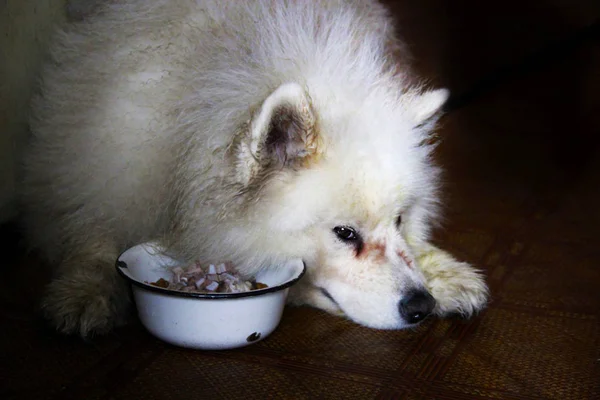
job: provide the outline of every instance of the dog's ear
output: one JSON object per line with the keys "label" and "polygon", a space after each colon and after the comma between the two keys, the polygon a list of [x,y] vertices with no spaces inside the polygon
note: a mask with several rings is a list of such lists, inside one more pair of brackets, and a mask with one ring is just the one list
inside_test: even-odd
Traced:
{"label": "dog's ear", "polygon": [[248,183],[257,172],[270,168],[298,167],[317,152],[318,145],[315,118],[309,99],[304,89],[296,83],[288,83],[281,86],[268,96],[254,115],[247,126],[239,145],[237,157],[238,176]]}
{"label": "dog's ear", "polygon": [[448,99],[450,94],[449,90],[445,89],[437,89],[435,90],[431,90],[417,95],[411,96],[410,105],[410,109],[416,125],[421,125],[425,124],[439,115],[443,106]]}

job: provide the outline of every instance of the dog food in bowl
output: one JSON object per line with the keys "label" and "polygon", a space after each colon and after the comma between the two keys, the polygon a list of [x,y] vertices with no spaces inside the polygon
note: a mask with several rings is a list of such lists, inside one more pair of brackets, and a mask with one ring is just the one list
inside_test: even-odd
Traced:
{"label": "dog food in bowl", "polygon": [[258,282],[254,279],[248,280],[244,280],[236,270],[232,263],[228,262],[215,265],[210,263],[207,267],[203,267],[201,263],[197,261],[195,263],[184,268],[179,266],[174,267],[170,270],[172,275],[170,281],[162,278],[149,284],[170,290],[176,290],[185,292],[204,293],[241,293],[261,289],[268,288],[267,284]]}
{"label": "dog food in bowl", "polygon": [[[117,272],[131,285],[138,317],[147,330],[157,338],[177,346],[207,350],[220,350],[246,346],[264,340],[276,329],[280,321],[290,287],[301,279],[305,271],[303,260],[293,259],[264,268],[253,277],[256,285],[248,289],[247,280],[242,280],[231,264],[224,263],[205,267],[180,262],[166,255],[157,243],[143,243],[129,249],[120,255],[116,262]],[[237,283],[233,287],[221,286],[226,280]],[[217,285],[207,290],[207,278]],[[263,288],[258,282],[269,286]],[[199,282],[202,276],[206,282]]]}

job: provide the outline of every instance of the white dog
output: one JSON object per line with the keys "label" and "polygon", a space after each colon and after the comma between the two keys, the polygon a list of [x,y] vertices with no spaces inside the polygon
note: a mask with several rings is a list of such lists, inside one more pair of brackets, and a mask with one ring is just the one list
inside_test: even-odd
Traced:
{"label": "white dog", "polygon": [[21,194],[26,232],[31,243],[59,267],[42,303],[46,315],[59,331],[84,335],[105,332],[124,320],[128,307],[128,294],[113,265],[119,252],[142,241],[159,239],[183,260],[231,260],[249,275],[294,256],[307,262],[307,274],[290,293],[292,303],[313,305],[375,329],[399,329],[412,326],[431,314],[462,313],[468,317],[486,304],[487,288],[479,272],[428,243],[429,229],[436,219],[438,169],[432,164],[429,140],[439,110],[447,97],[447,90],[426,90],[410,83],[414,79],[402,62],[403,53],[386,10],[373,0],[266,0],[244,1],[202,0],[119,0],[102,3],[82,22],[65,26],[50,46],[51,59],[43,68],[40,91],[32,103],[32,139],[26,156]]}

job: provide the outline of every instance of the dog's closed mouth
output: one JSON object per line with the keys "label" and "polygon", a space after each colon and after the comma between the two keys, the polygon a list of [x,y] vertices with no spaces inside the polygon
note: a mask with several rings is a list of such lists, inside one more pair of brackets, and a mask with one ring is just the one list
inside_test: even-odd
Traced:
{"label": "dog's closed mouth", "polygon": [[323,295],[333,302],[335,305],[339,307],[339,305],[332,296],[327,290],[321,287],[319,287],[319,288]]}

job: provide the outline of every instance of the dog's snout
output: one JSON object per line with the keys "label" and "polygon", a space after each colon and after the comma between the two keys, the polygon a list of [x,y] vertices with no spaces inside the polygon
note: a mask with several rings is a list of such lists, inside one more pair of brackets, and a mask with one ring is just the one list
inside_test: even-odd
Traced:
{"label": "dog's snout", "polygon": [[425,319],[429,315],[431,314],[436,304],[435,300],[427,291],[417,291],[411,293],[399,302],[399,310],[401,315],[405,321],[411,324],[417,323]]}

